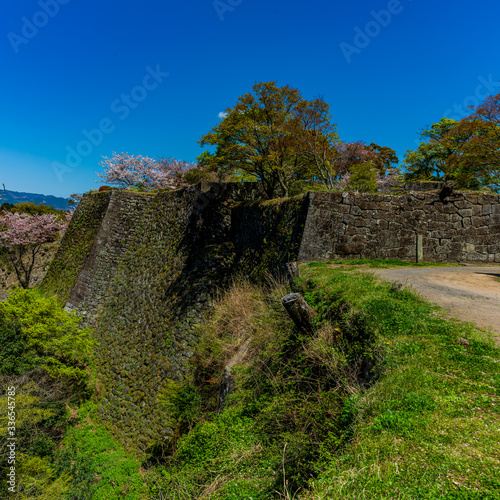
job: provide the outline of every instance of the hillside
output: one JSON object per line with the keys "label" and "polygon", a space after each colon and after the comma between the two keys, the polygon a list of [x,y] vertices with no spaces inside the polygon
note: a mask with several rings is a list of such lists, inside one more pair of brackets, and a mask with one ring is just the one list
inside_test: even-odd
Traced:
{"label": "hillside", "polygon": [[[444,204],[437,193],[412,193],[394,196],[312,192],[294,198],[262,200],[252,183],[208,183],[159,194],[115,191],[85,194],[40,287],[13,293],[0,306],[0,382],[16,389],[18,419],[19,487],[27,498],[163,500],[324,499],[500,498],[496,447],[499,437],[498,346],[473,324],[445,320],[440,310],[405,287],[379,282],[365,267],[362,273],[353,265],[415,265],[422,253],[437,265],[457,259],[498,259],[498,195],[457,193]],[[301,295],[314,311],[307,322],[298,321],[281,299]],[[355,261],[352,255],[382,252],[385,259]],[[414,263],[386,259],[388,251],[403,255]],[[468,219],[486,230],[471,232]],[[339,258],[351,257],[348,265],[338,265]]]}
{"label": "hillside", "polygon": [[67,210],[68,206],[67,203],[69,199],[50,195],[31,193],[21,192],[6,190],[5,195],[1,201],[1,203],[7,203],[14,204],[24,202],[32,202],[36,204],[45,204],[59,210]]}

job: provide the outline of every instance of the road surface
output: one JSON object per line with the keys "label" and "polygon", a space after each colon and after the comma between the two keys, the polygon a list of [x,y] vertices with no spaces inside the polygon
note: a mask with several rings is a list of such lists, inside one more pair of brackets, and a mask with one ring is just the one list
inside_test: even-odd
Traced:
{"label": "road surface", "polygon": [[473,322],[480,327],[491,328],[498,343],[500,344],[500,266],[468,266],[466,267],[450,267],[369,269],[376,275],[386,280],[396,281],[410,285],[426,299],[446,309],[452,317],[469,322]]}

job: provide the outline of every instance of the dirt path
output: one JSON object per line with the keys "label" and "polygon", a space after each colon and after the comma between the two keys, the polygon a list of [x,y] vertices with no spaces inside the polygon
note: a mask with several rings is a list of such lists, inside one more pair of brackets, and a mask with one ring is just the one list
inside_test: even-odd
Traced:
{"label": "dirt path", "polygon": [[500,345],[500,266],[490,267],[468,267],[426,268],[410,268],[370,269],[374,274],[386,280],[402,282],[411,285],[426,299],[446,309],[452,317],[469,322],[473,322],[480,327],[492,328],[496,338]]}

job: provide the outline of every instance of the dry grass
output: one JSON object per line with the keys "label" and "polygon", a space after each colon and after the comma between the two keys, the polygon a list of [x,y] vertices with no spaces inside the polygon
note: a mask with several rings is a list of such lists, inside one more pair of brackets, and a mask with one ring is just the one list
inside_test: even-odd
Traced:
{"label": "dry grass", "polygon": [[216,300],[214,309],[215,313],[211,323],[211,335],[213,343],[219,341],[222,352],[217,352],[218,359],[223,361],[224,366],[230,364],[232,360],[240,354],[239,365],[243,357],[251,359],[260,348],[276,336],[276,325],[269,318],[269,303],[278,303],[282,296],[288,293],[287,285],[269,278],[269,290],[264,290],[243,280],[235,281],[229,291],[220,294]]}

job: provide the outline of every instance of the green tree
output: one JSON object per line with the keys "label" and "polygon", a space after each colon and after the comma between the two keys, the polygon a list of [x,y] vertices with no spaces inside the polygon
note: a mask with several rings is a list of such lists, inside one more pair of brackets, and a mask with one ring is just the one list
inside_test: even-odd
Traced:
{"label": "green tree", "polygon": [[433,124],[428,130],[424,130],[421,134],[421,143],[415,151],[408,150],[403,161],[403,167],[407,170],[406,178],[410,180],[450,180],[446,178],[447,169],[447,160],[453,152],[454,148],[447,136],[456,126],[458,122],[451,119],[443,118],[438,122]]}
{"label": "green tree", "polygon": [[62,377],[68,380],[85,380],[88,376],[85,366],[95,343],[91,338],[89,329],[80,329],[79,324],[82,319],[63,310],[55,297],[44,297],[34,290],[18,289],[10,295],[8,299],[0,303],[0,338],[4,350],[0,356],[0,374],[21,374],[37,366],[42,367],[51,377]]}
{"label": "green tree", "polygon": [[351,168],[349,180],[347,185],[347,189],[362,192],[368,192],[373,193],[378,190],[377,177],[377,167],[371,162],[366,162],[355,165]]}
{"label": "green tree", "polygon": [[380,175],[384,175],[388,169],[394,168],[400,162],[394,150],[386,146],[380,146],[372,142],[367,148],[375,153],[374,157],[372,161],[377,168]]}
{"label": "green tree", "polygon": [[328,106],[321,97],[307,102],[298,90],[289,86],[279,87],[274,81],[254,84],[252,93],[248,93],[240,97],[234,107],[226,109],[226,117],[199,141],[202,146],[215,146],[215,152],[204,151],[198,159],[202,167],[217,173],[223,178],[260,181],[268,197],[279,195],[286,196],[298,190],[314,178],[314,170],[320,163],[329,161],[330,149],[338,138],[334,126],[329,123]]}
{"label": "green tree", "polygon": [[407,168],[406,178],[411,180],[416,179],[440,180],[455,181],[458,188],[473,189],[482,189],[487,188],[500,191],[500,94],[493,96],[489,96],[481,105],[471,108],[474,113],[459,121],[444,118],[421,133],[422,140],[418,148],[414,151],[408,151],[405,157],[403,165]]}

